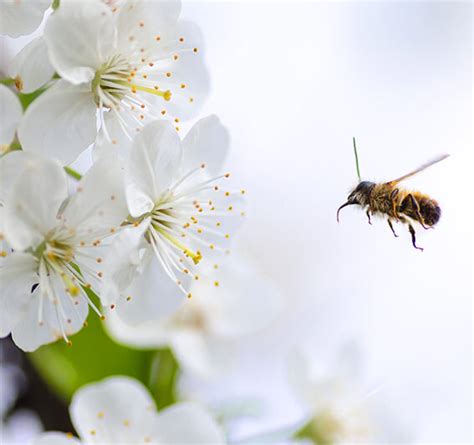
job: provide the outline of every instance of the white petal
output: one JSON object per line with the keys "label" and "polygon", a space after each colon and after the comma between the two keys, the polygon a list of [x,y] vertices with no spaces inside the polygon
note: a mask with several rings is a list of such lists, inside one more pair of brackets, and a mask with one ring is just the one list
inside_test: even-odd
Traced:
{"label": "white petal", "polygon": [[289,356],[287,365],[288,371],[288,381],[298,399],[312,407],[317,403],[317,397],[314,393],[314,384],[312,378],[312,371],[308,356],[300,350],[292,350]]}
{"label": "white petal", "polygon": [[[217,336],[227,338],[236,338],[253,333],[266,327],[276,318],[282,307],[282,296],[276,287],[267,279],[258,273],[258,269],[245,258],[241,258],[232,255],[229,262],[220,267],[214,277],[195,283],[191,291],[201,302],[204,311],[208,314],[207,318],[210,331]],[[214,286],[214,281],[219,281],[219,286]]]}
{"label": "white petal", "polygon": [[51,62],[60,76],[74,84],[90,82],[94,77],[96,71],[110,56],[115,48],[116,40],[116,31],[111,11],[103,2],[74,1],[62,3],[60,8],[49,18],[45,28],[44,37],[48,45]]}
{"label": "white petal", "polygon": [[158,418],[155,423],[155,435],[161,444],[210,444],[214,445],[226,443],[223,431],[211,415],[198,405],[193,403],[178,403],[160,412]]}
{"label": "white petal", "polygon": [[64,433],[60,432],[47,432],[42,434],[34,440],[33,445],[78,445],[82,443],[81,441]]}
{"label": "white petal", "polygon": [[103,269],[104,275],[100,292],[101,301],[103,305],[109,305],[116,302],[120,298],[120,293],[130,286],[140,266],[140,246],[145,241],[143,237],[144,233],[147,229],[149,221],[145,221],[136,228],[134,227],[123,229],[117,237],[113,241],[104,259]]}
{"label": "white petal", "polygon": [[22,106],[17,96],[10,89],[3,85],[0,85],[0,117],[1,115],[0,124],[0,154],[2,151],[2,146],[9,146],[14,139],[17,128],[22,116]]}
{"label": "white petal", "polygon": [[165,189],[171,186],[175,178],[182,160],[182,153],[181,142],[175,130],[170,123],[162,121],[156,121],[149,124],[137,135],[131,152],[126,175],[126,191],[127,201],[131,215],[137,217],[149,211],[153,208],[154,203]]}
{"label": "white petal", "polygon": [[17,178],[15,183],[5,199],[4,226],[8,242],[15,250],[24,250],[30,247],[36,247],[47,232],[57,225],[57,214],[62,202],[67,198],[67,181],[65,173],[61,166],[53,160],[43,159],[33,156],[25,156],[23,165],[18,165],[17,171],[23,175]]}
{"label": "white petal", "polygon": [[107,316],[105,321],[107,330],[110,336],[119,343],[139,349],[144,349],[159,348],[170,345],[170,338],[172,334],[172,326],[165,322],[150,321],[141,323],[138,325],[131,325],[123,322],[115,312],[110,312]]}
{"label": "white petal", "polygon": [[15,0],[2,0],[0,3],[0,34],[5,34],[11,37],[16,37],[32,33],[40,24],[42,20],[44,12],[49,6],[51,2],[48,0],[25,0],[21,1]]}
{"label": "white petal", "polygon": [[183,165],[182,170],[185,172],[205,163],[207,171],[214,176],[220,173],[228,152],[230,140],[228,131],[221,123],[217,116],[212,115],[198,121],[191,129],[186,136],[183,142]]}
{"label": "white petal", "polygon": [[89,86],[74,86],[60,79],[56,84],[46,91],[29,106],[19,128],[19,139],[24,149],[30,151],[57,158],[64,164],[68,164],[74,161],[80,153],[93,143],[97,133],[96,108]]}
{"label": "white petal", "polygon": [[13,60],[9,70],[9,73],[12,78],[15,78],[17,86],[22,93],[29,93],[34,91],[41,87],[52,78],[55,71],[49,60],[48,51],[45,40],[40,36],[29,43],[19,52]]}
{"label": "white petal", "polygon": [[[164,71],[168,71],[172,73],[171,77],[165,77],[160,83],[160,87],[163,91],[169,89],[172,93],[171,100],[164,105],[171,116],[176,116],[182,119],[189,119],[196,115],[204,102],[209,92],[210,86],[209,74],[204,60],[203,41],[202,33],[197,25],[191,22],[181,21],[173,36],[168,37],[177,41],[182,36],[185,40],[184,44],[190,51],[179,52],[179,58],[175,61],[171,58],[174,52],[174,48],[170,48],[171,62],[162,68]],[[197,48],[197,53],[193,52],[193,48]],[[183,83],[186,88],[180,88]]]}
{"label": "white petal", "polygon": [[[150,246],[142,259],[142,271],[138,270],[135,278],[132,282],[129,287],[122,291],[123,298],[117,303],[116,312],[119,317],[125,322],[131,325],[135,325],[150,320],[158,320],[167,317],[172,313],[182,304],[186,297],[176,284],[166,273]],[[131,297],[129,301],[125,299]]]}
{"label": "white petal", "polygon": [[15,150],[0,158],[0,201],[4,202],[10,190],[11,190],[17,179],[22,177],[24,168],[28,168],[29,161],[35,160],[38,162],[42,162],[43,158],[34,154],[20,150]]}
{"label": "white petal", "polygon": [[63,330],[66,336],[70,336],[82,329],[83,325],[88,313],[88,304],[84,297],[80,296],[76,297],[72,297],[64,292],[62,283],[60,283],[58,278],[55,284],[56,294],[60,300],[60,304],[54,304],[50,301],[51,296],[43,296],[42,317],[42,323],[39,322],[41,291],[39,286],[32,295],[31,302],[28,307],[28,311],[20,321],[16,324],[12,330],[12,338],[16,345],[26,352],[35,350],[42,345],[56,341],[60,339],[63,340]]}
{"label": "white petal", "polygon": [[81,437],[89,443],[143,443],[156,417],[155,404],[145,387],[139,381],[126,377],[112,377],[98,383],[90,384],[79,389],[75,394],[70,406],[70,415],[75,428]]}
{"label": "white petal", "polygon": [[182,329],[174,331],[170,340],[171,346],[176,357],[184,369],[205,379],[212,378],[220,374],[230,367],[233,357],[231,346],[233,345],[227,340],[210,335],[198,330],[192,329]]}
{"label": "white petal", "polygon": [[118,46],[123,52],[131,47],[129,37],[131,34],[139,41],[156,34],[156,30],[160,30],[160,35],[164,33],[169,28],[175,26],[181,10],[181,2],[178,0],[150,1],[128,0],[121,5],[115,15],[116,19],[119,41]]}
{"label": "white petal", "polygon": [[0,337],[4,337],[9,334],[22,315],[27,312],[27,307],[32,299],[32,290],[33,284],[37,283],[37,276],[36,272],[37,264],[35,259],[32,255],[19,252],[14,252],[3,261],[0,271]]}
{"label": "white petal", "polygon": [[113,233],[126,218],[128,213],[123,190],[124,167],[122,162],[116,157],[105,157],[94,164],[77,184],[77,192],[69,200],[62,215],[63,220],[67,226],[84,233],[91,238],[104,233]]}
{"label": "white petal", "polygon": [[[120,124],[119,118],[117,116],[114,112],[104,113],[104,121],[106,129],[102,126],[97,136],[92,153],[94,161],[106,156],[119,156],[125,159],[128,159],[130,151],[133,142],[124,132]],[[126,121],[132,120],[128,113],[121,113],[122,118]]]}

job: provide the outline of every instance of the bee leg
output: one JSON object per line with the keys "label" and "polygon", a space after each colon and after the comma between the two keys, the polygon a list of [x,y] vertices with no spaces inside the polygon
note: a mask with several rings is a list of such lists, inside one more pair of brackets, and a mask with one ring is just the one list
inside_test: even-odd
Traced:
{"label": "bee leg", "polygon": [[392,232],[395,237],[399,237],[398,236],[394,229],[391,219],[387,219],[388,224]]}
{"label": "bee leg", "polygon": [[397,206],[397,200],[395,199],[399,192],[399,189],[397,188],[393,190],[390,195],[390,200],[392,208],[392,215],[396,218],[398,217]]}
{"label": "bee leg", "polygon": [[411,235],[413,247],[419,250],[423,251],[424,249],[416,245],[416,234],[415,230],[411,224],[409,222],[409,231]]}
{"label": "bee leg", "polygon": [[417,219],[417,220],[420,224],[425,230],[428,229],[432,228],[433,227],[425,226],[422,216],[420,212],[420,208],[418,203],[412,194],[408,194],[407,197],[411,202],[415,211]]}
{"label": "bee leg", "polygon": [[368,222],[371,226],[372,225],[370,213],[370,209],[369,208],[366,212],[366,214],[368,218]]}

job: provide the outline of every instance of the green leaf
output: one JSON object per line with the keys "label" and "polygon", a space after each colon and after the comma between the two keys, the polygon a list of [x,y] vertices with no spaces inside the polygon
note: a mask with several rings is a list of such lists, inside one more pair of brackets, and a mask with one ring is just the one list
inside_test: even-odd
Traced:
{"label": "green leaf", "polygon": [[[140,351],[131,349],[116,343],[107,335],[102,326],[102,322],[94,312],[89,315],[89,325],[72,337],[72,346],[67,346],[65,342],[60,341],[43,347],[27,355],[49,386],[66,400],[70,400],[74,392],[84,384],[98,381],[112,375],[125,375],[133,377],[148,385],[150,378],[151,365],[156,355],[156,351]],[[155,372],[160,372],[159,367]]]}

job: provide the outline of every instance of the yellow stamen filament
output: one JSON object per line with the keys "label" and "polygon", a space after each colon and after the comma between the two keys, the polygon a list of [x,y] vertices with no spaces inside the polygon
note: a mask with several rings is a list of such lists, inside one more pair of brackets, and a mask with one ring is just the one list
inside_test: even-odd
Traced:
{"label": "yellow stamen filament", "polygon": [[196,265],[202,260],[202,256],[198,251],[196,253],[189,249],[162,228],[157,225],[154,225],[155,230],[156,230],[164,237],[169,241],[175,246],[181,250],[182,250],[185,255],[191,258]]}
{"label": "yellow stamen filament", "polygon": [[125,86],[129,86],[132,90],[132,92],[141,91],[149,93],[158,96],[163,97],[165,101],[169,101],[171,98],[172,94],[170,90],[162,91],[156,89],[134,84],[130,82],[119,81],[116,83],[118,83]]}

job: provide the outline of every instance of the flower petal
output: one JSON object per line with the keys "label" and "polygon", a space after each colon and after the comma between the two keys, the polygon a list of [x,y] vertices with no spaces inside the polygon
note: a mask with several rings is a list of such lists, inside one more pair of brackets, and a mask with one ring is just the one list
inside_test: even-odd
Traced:
{"label": "flower petal", "polygon": [[[282,296],[276,287],[267,279],[258,273],[258,269],[245,258],[234,257],[229,262],[220,267],[214,277],[210,277],[206,280],[195,282],[191,291],[198,297],[206,313],[211,314],[207,318],[209,326],[208,328],[214,335],[225,338],[236,338],[253,333],[266,327],[275,319],[282,307]],[[219,282],[218,286],[214,286],[214,282]]]}
{"label": "flower petal", "polygon": [[230,139],[228,131],[221,123],[217,116],[211,115],[198,121],[191,129],[186,136],[183,142],[183,165],[182,170],[185,172],[205,163],[209,173],[214,176],[220,173],[229,149]]}
{"label": "flower petal", "polygon": [[[198,26],[192,22],[180,21],[177,28],[173,30],[175,32],[165,38],[177,41],[182,37],[184,40],[184,44],[189,50],[180,52],[181,48],[176,48],[172,46],[166,49],[165,54],[160,54],[159,58],[168,57],[169,61],[160,63],[160,67],[163,71],[172,73],[169,77],[164,77],[160,82],[160,88],[163,90],[170,90],[172,94],[170,102],[166,102],[165,107],[171,116],[177,117],[183,120],[191,118],[197,114],[209,92],[210,86],[209,74],[205,62],[204,57],[203,38],[202,33]],[[176,61],[174,55],[177,51],[178,57]]]}
{"label": "flower petal", "polygon": [[233,357],[231,353],[231,344],[228,340],[207,334],[198,330],[192,329],[182,329],[174,331],[170,341],[172,349],[181,365],[190,372],[206,379],[212,378],[228,369],[232,362]]}
{"label": "flower petal", "polygon": [[45,40],[40,36],[29,43],[19,52],[13,60],[9,70],[9,73],[12,78],[15,78],[17,87],[22,93],[29,93],[34,91],[41,87],[52,78],[55,71],[49,60],[48,51]]}
{"label": "flower petal", "polygon": [[175,282],[167,275],[161,264],[149,246],[141,262],[142,269],[138,270],[135,278],[127,288],[122,291],[122,298],[117,304],[116,311],[117,315],[127,324],[134,325],[153,319],[155,320],[169,316],[172,313],[181,305],[186,298]]}
{"label": "flower petal", "polygon": [[159,198],[161,193],[171,186],[175,178],[182,160],[182,153],[181,142],[175,130],[170,123],[162,121],[155,121],[145,126],[136,138],[131,152],[126,175],[126,193],[127,201],[131,215],[137,217],[150,211],[153,207],[155,201]]}
{"label": "flower petal", "polygon": [[29,106],[19,128],[19,139],[24,149],[30,151],[57,158],[63,163],[68,164],[74,161],[80,153],[93,143],[97,133],[96,108],[89,86],[74,86],[60,79],[56,84],[46,91]]}
{"label": "flower petal", "polygon": [[1,117],[0,122],[0,154],[3,150],[3,146],[9,146],[14,139],[17,128],[22,116],[22,109],[20,101],[13,91],[3,85],[0,85],[0,113]]}
{"label": "flower petal", "polygon": [[119,316],[114,312],[110,312],[106,318],[106,328],[110,336],[119,343],[139,349],[148,349],[165,347],[170,345],[170,338],[172,334],[170,325],[165,322],[148,321],[135,325],[128,324],[121,320]]}
{"label": "flower petal", "polygon": [[71,196],[62,214],[63,221],[68,226],[87,235],[87,237],[92,238],[106,234],[114,233],[127,216],[127,208],[123,191],[124,166],[121,160],[116,157],[104,157],[94,164],[77,184],[77,192]]}
{"label": "flower petal", "polygon": [[214,419],[203,408],[196,404],[187,402],[176,404],[160,412],[158,418],[155,422],[155,435],[160,443],[173,444],[212,444],[214,445],[226,443],[224,435],[222,430]]}
{"label": "flower petal", "polygon": [[104,3],[96,1],[74,1],[62,3],[59,9],[49,18],[44,31],[44,37],[47,43],[52,64],[61,77],[74,84],[87,83],[93,79],[96,71],[111,56],[116,44],[116,31],[111,11]]}
{"label": "flower petal", "polygon": [[47,432],[42,434],[34,440],[33,445],[78,445],[82,443],[80,440],[65,433],[59,432]]}
{"label": "flower petal", "polygon": [[25,0],[21,1],[13,0],[2,0],[0,3],[0,34],[5,34],[11,37],[17,37],[29,34],[36,30],[42,21],[44,12],[49,6],[51,2],[46,0]]}
{"label": "flower petal", "polygon": [[[119,156],[125,159],[127,159],[131,150],[133,141],[127,136],[123,130],[118,117],[114,112],[104,113],[104,125],[101,127],[94,144],[92,154],[94,161],[106,156]],[[130,125],[132,125],[132,117],[127,113],[122,113],[121,118],[126,122],[130,121]]]}
{"label": "flower petal", "polygon": [[[63,339],[64,335],[69,336],[74,334],[82,328],[88,313],[88,304],[83,296],[72,297],[64,292],[63,285],[57,277],[57,281],[53,284],[58,301],[57,303],[52,300],[50,295],[46,296],[41,294],[41,286],[38,286],[31,296],[31,302],[28,306],[28,310],[12,330],[12,339],[18,347],[27,352],[35,350],[42,345]],[[42,317],[40,321],[40,313]]]}
{"label": "flower petal", "polygon": [[90,384],[79,389],[75,394],[70,406],[70,413],[73,424],[80,436],[88,442],[103,443],[143,443],[153,424],[156,414],[154,401],[144,386],[136,380],[126,377],[112,377],[98,383]]}
{"label": "flower petal", "polygon": [[36,272],[37,264],[35,259],[32,255],[19,252],[14,252],[3,261],[0,271],[0,337],[4,337],[8,335],[16,324],[21,316],[27,311],[27,306],[30,302],[32,298],[31,293],[33,284],[37,283],[37,276]]}
{"label": "flower petal", "polygon": [[129,35],[132,35],[139,41],[156,34],[156,30],[160,30],[160,35],[168,29],[175,26],[179,16],[181,8],[181,2],[178,0],[153,1],[127,0],[118,9],[115,15],[119,40],[118,46],[123,51],[130,47]]}
{"label": "flower petal", "polygon": [[24,250],[28,248],[35,247],[41,242],[45,234],[57,225],[57,213],[62,203],[67,197],[67,179],[64,171],[56,161],[25,155],[15,169],[22,177],[17,176],[14,184],[5,199],[4,228],[8,243],[16,250]]}
{"label": "flower petal", "polygon": [[143,236],[150,222],[146,220],[136,228],[132,227],[123,229],[117,237],[113,241],[104,260],[103,271],[104,276],[100,292],[101,301],[103,305],[109,305],[118,301],[121,291],[129,287],[134,278],[140,265],[140,255],[141,245],[144,241]]}

